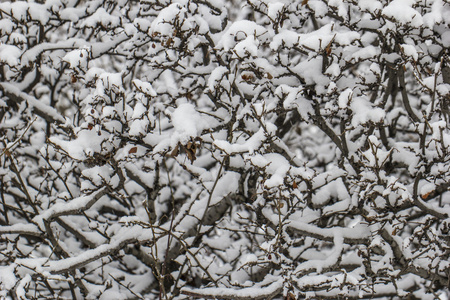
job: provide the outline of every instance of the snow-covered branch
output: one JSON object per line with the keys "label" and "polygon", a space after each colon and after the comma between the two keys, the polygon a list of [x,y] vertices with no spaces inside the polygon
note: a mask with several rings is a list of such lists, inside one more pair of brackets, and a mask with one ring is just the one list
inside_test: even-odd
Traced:
{"label": "snow-covered branch", "polygon": [[256,0],[219,2],[210,0],[118,1],[1,1],[0,7],[0,298],[23,299],[63,298],[78,299],[303,299],[374,298],[443,299],[447,297],[450,265],[450,197],[449,101],[450,97],[450,3],[438,0],[321,1],[317,0]]}

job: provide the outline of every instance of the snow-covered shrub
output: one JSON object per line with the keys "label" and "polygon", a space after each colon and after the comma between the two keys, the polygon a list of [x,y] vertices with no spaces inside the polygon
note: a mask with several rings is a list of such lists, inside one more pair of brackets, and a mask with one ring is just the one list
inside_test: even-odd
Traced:
{"label": "snow-covered shrub", "polygon": [[443,0],[249,0],[245,1],[191,0],[114,1],[32,0],[0,2],[0,298],[17,299],[273,299],[376,298],[445,299],[450,278],[450,161],[449,109],[450,101],[450,4]]}

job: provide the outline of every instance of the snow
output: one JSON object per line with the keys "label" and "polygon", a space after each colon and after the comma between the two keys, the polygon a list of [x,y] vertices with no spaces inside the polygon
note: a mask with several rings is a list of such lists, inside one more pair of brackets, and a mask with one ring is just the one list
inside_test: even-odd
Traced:
{"label": "snow", "polygon": [[16,284],[18,280],[14,273],[14,265],[9,265],[11,266],[1,266],[0,269],[0,297],[5,297],[6,300],[7,293],[13,289]]}
{"label": "snow", "polygon": [[223,66],[218,66],[212,71],[208,79],[208,87],[211,92],[215,91],[219,87],[222,80],[225,79],[224,76],[229,73],[229,69]]}
{"label": "snow", "polygon": [[85,10],[81,8],[67,7],[66,8],[62,10],[59,12],[60,14],[61,19],[66,20],[68,20],[74,23],[76,23],[80,18],[84,16],[85,12]]}
{"label": "snow", "polygon": [[147,109],[142,103],[138,102],[135,106],[133,110],[133,113],[131,117],[133,119],[140,119],[147,111]]}
{"label": "snow", "polygon": [[0,62],[6,63],[10,66],[14,66],[18,64],[19,64],[20,56],[22,52],[18,47],[11,45],[4,44],[0,44]]}
{"label": "snow", "polygon": [[73,158],[79,160],[83,160],[91,156],[95,153],[101,153],[102,149],[101,140],[96,130],[81,130],[77,136],[75,140],[69,141],[62,140],[56,137],[52,137],[51,140],[53,143],[57,145],[66,152]]}
{"label": "snow", "polygon": [[412,57],[414,61],[417,61],[418,57],[418,54],[415,46],[411,45],[404,44],[400,46],[405,55],[408,56]]}
{"label": "snow", "polygon": [[208,125],[192,104],[188,103],[183,103],[176,108],[171,115],[171,120],[173,125],[175,129],[176,134],[186,143],[188,138],[199,136],[204,129],[208,128]]}
{"label": "snow", "polygon": [[258,56],[258,49],[259,43],[255,36],[251,35],[248,35],[244,40],[240,42],[233,48],[235,57],[239,57],[240,58],[244,57],[248,55],[255,57]]}
{"label": "snow", "polygon": [[20,280],[15,292],[18,299],[26,299],[26,292],[25,288],[32,280],[30,274],[27,274]]}
{"label": "snow", "polygon": [[0,233],[5,234],[12,234],[25,233],[32,236],[40,236],[41,232],[37,226],[33,224],[15,224],[13,225],[0,227]]}
{"label": "snow", "polygon": [[247,152],[252,153],[259,148],[262,142],[266,138],[265,133],[263,128],[261,128],[252,136],[243,143],[242,144],[236,143],[231,145],[228,141],[222,140],[218,140],[214,142],[214,145],[223,151],[228,154],[245,153]]}
{"label": "snow", "polygon": [[49,106],[35,98],[31,96],[26,93],[20,91],[17,87],[9,83],[3,82],[0,83],[0,87],[8,93],[12,94],[20,98],[25,100],[29,106],[33,108],[44,116],[48,117],[51,121],[55,121],[64,124],[66,120],[57,112],[55,108]]}
{"label": "snow", "polygon": [[400,23],[404,25],[408,24],[414,27],[419,27],[423,25],[423,19],[419,12],[415,10],[415,9],[411,6],[417,2],[414,0],[394,0],[388,4],[385,8],[383,8],[382,12],[386,17],[391,18]]}
{"label": "snow", "polygon": [[246,20],[241,20],[235,22],[228,28],[220,39],[217,45],[218,47],[222,48],[227,51],[235,47],[237,41],[241,41],[247,38],[252,35],[256,37],[259,41],[265,41],[268,37],[268,32],[266,28],[260,25],[258,25],[254,22]]}
{"label": "snow", "polygon": [[323,213],[326,214],[333,213],[339,211],[345,211],[350,209],[350,196],[343,183],[341,178],[339,178],[334,181],[332,181],[325,186],[319,189],[312,197],[312,203],[318,206],[322,206],[330,200],[330,196],[343,201],[339,201],[331,205],[329,205],[323,209]]}
{"label": "snow", "polygon": [[100,74],[96,87],[97,87],[96,91],[98,95],[104,95],[104,91],[106,90],[110,90],[114,91],[118,93],[123,90],[123,73],[114,73],[104,72]]}
{"label": "snow", "polygon": [[347,7],[343,2],[342,0],[331,0],[328,2],[328,6],[337,8],[338,12],[338,15],[345,18],[347,16],[348,12]]}
{"label": "snow", "polygon": [[36,20],[45,25],[49,20],[51,14],[47,9],[47,5],[43,4],[33,3],[28,3],[24,1],[18,1],[13,3],[6,2],[0,3],[0,10],[4,11],[11,15],[16,19],[22,22],[26,22],[29,16],[32,20]]}
{"label": "snow", "polygon": [[270,48],[274,51],[277,51],[278,49],[281,45],[285,45],[287,48],[291,48],[298,44],[300,39],[300,35],[297,32],[285,29],[284,29],[274,36],[270,44]]}
{"label": "snow", "polygon": [[136,79],[135,78],[132,82],[138,90],[146,95],[154,97],[158,94],[156,92],[153,88],[150,82],[146,82]]}
{"label": "snow", "polygon": [[332,266],[337,263],[341,256],[343,249],[343,245],[344,241],[341,235],[342,232],[338,229],[334,229],[333,236],[334,234],[333,240],[334,250],[329,253],[325,259],[310,259],[302,263],[298,264],[294,272],[296,273],[301,272],[308,271],[314,268],[316,272],[321,273],[324,268],[328,268]]}
{"label": "snow", "polygon": [[[309,235],[318,237],[322,239],[329,240],[334,240],[336,233],[336,229],[332,228],[320,228],[314,225],[309,224],[298,220],[289,219],[290,222],[287,226]],[[368,226],[361,224],[355,226],[351,228],[339,228],[339,234],[341,235],[345,242],[348,242],[345,240],[363,240],[367,239],[370,235],[370,231]]]}
{"label": "snow", "polygon": [[[105,178],[110,178],[114,176],[113,171],[106,163],[105,165],[101,166],[94,166],[88,169],[83,170],[81,175],[89,179],[91,183],[97,186],[101,186],[102,184],[105,180]],[[114,186],[112,180],[108,182],[111,186]]]}
{"label": "snow", "polygon": [[319,0],[309,0],[308,2],[308,6],[314,11],[316,16],[319,17],[324,17],[328,11],[328,8],[326,4]]}
{"label": "snow", "polygon": [[[153,21],[149,30],[150,34],[160,35],[167,36],[172,36],[174,32],[174,27],[170,23],[177,19],[182,19],[186,11],[187,10],[178,3],[173,3],[168,6],[159,12],[157,18]],[[186,30],[192,27],[191,21],[186,20],[182,23],[183,25],[182,30]]]}
{"label": "snow", "polygon": [[[329,78],[322,73],[322,67],[323,57],[316,57],[308,60],[303,61],[293,68],[299,75],[303,77],[307,85],[315,85],[316,91],[319,95],[325,92],[324,86],[326,86],[329,82]],[[316,45],[319,46],[319,44]]]}
{"label": "snow", "polygon": [[379,49],[375,48],[375,47],[371,45],[364,48],[358,50],[352,54],[352,58],[356,60],[356,61],[363,60],[376,57],[380,52]]}
{"label": "snow", "polygon": [[366,10],[372,13],[374,13],[377,11],[381,10],[383,6],[381,2],[376,0],[360,0],[358,1],[358,5],[361,9],[362,10]]}
{"label": "snow", "polygon": [[0,20],[0,33],[4,34],[2,35],[7,35],[11,34],[14,28],[15,27],[13,22],[11,20],[7,19],[4,19]]}
{"label": "snow", "polygon": [[269,3],[268,6],[268,14],[267,12],[268,17],[272,19],[272,20],[276,20],[281,13],[285,6],[285,4],[281,2],[275,2],[273,3]]}
{"label": "snow", "polygon": [[120,18],[116,16],[111,16],[104,8],[100,7],[95,12],[95,13],[84,19],[79,26],[84,27],[90,27],[95,28],[100,25],[106,28],[111,27],[116,27],[120,25],[121,23]]}
{"label": "snow", "polygon": [[239,173],[233,172],[226,172],[219,180],[215,188],[212,192],[210,198],[211,196],[211,200],[210,205],[213,206],[223,199],[226,196],[237,191],[239,179],[241,175]]}
{"label": "snow", "polygon": [[377,107],[373,107],[371,103],[365,99],[360,97],[353,97],[350,106],[354,113],[352,121],[352,126],[357,126],[361,124],[364,124],[370,121],[374,123],[378,123],[382,121],[385,117],[385,111],[382,109]]}
{"label": "snow", "polygon": [[[448,162],[446,149],[450,144],[444,99],[450,90],[443,48],[450,45],[450,7],[442,0],[419,1],[413,0],[369,1],[313,0],[293,2],[288,0],[238,1],[210,1],[163,0],[147,4],[128,1],[47,1],[9,1],[0,3],[0,63],[3,67],[0,85],[2,116],[0,146],[1,202],[1,235],[0,297],[31,298],[37,285],[41,296],[71,298],[69,282],[73,284],[77,298],[104,299],[153,298],[159,278],[152,270],[159,269],[178,280],[175,287],[170,281],[166,291],[169,298],[239,298],[258,299],[304,297],[314,298],[377,297],[376,292],[431,300],[444,291],[438,288],[434,295],[424,288],[430,284],[430,277],[407,273],[401,255],[415,273],[437,274],[442,286],[447,282],[444,272],[450,265],[441,249],[450,205],[448,194],[437,189],[448,181]],[[401,93],[405,93],[420,122],[410,122]],[[406,89],[400,91],[394,75],[404,69]],[[367,269],[377,272],[374,278],[367,278]],[[84,290],[74,278],[83,278]],[[65,253],[60,257],[55,241]],[[176,294],[181,286],[184,295]]]}
{"label": "snow", "polygon": [[340,108],[347,108],[352,99],[353,93],[352,89],[350,88],[348,88],[339,95],[338,104]]}
{"label": "snow", "polygon": [[130,136],[138,136],[145,135],[145,134],[147,131],[149,124],[149,123],[148,119],[140,119],[132,121],[132,122],[130,126],[129,133]]}
{"label": "snow", "polygon": [[62,59],[70,64],[70,68],[75,68],[86,69],[88,65],[89,53],[89,48],[82,48],[84,49],[79,49],[68,52]]}
{"label": "snow", "polygon": [[267,173],[273,175],[267,179],[264,185],[269,189],[275,187],[279,186],[284,184],[284,179],[286,175],[290,168],[290,164],[282,155],[273,153],[275,154],[265,154],[264,157],[265,161],[265,165],[267,165],[266,169]]}
{"label": "snow", "polygon": [[221,288],[211,288],[193,289],[185,287],[181,291],[187,293],[191,292],[200,295],[206,295],[217,298],[225,297],[229,299],[234,297],[237,298],[242,298],[263,299],[274,293],[282,288],[283,284],[283,279],[276,281],[265,287],[258,286],[256,287],[247,287],[239,289]]}
{"label": "snow", "polygon": [[334,36],[332,30],[333,24],[328,24],[323,26],[319,29],[315,31],[308,33],[304,34],[300,34],[300,44],[304,46],[314,50],[314,51],[318,51],[325,48],[332,40]]}
{"label": "snow", "polygon": [[49,272],[56,273],[56,274],[65,272],[67,270],[75,267],[78,268],[87,264],[101,257],[105,256],[118,250],[122,247],[121,246],[129,243],[140,238],[145,238],[147,237],[140,225],[135,225],[128,228],[124,228],[119,231],[116,235],[108,244],[104,244],[99,246],[94,249],[88,250],[76,256],[64,259],[57,261],[51,261],[46,264],[43,268]]}
{"label": "snow", "polygon": [[92,194],[88,195],[84,195],[77,198],[73,199],[68,202],[64,201],[55,204],[51,207],[44,211],[33,219],[39,225],[42,230],[45,230],[43,223],[45,221],[59,216],[71,214],[76,214],[81,212],[90,207],[97,201],[106,193],[107,189],[105,186]]}
{"label": "snow", "polygon": [[431,29],[437,24],[442,22],[444,18],[443,17],[447,12],[448,14],[448,7],[446,12],[444,1],[440,0],[435,0],[433,4],[432,5],[431,11],[427,13],[423,16],[424,23],[427,27]]}
{"label": "snow", "polygon": [[[333,63],[326,69],[325,74],[329,74],[336,77],[340,75],[341,73],[340,67],[337,63]],[[328,90],[331,91],[335,88],[335,84],[334,83],[330,83]]]}

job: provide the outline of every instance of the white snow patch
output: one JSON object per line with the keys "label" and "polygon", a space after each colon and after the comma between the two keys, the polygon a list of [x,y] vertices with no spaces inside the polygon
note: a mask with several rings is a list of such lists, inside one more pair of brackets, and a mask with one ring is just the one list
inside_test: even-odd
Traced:
{"label": "white snow patch", "polygon": [[389,18],[391,18],[400,23],[405,25],[408,24],[414,27],[419,27],[423,25],[423,19],[419,12],[411,7],[417,2],[414,0],[394,0],[387,6],[382,10],[383,15]]}
{"label": "white snow patch", "polygon": [[175,129],[176,135],[182,142],[186,142],[191,137],[195,137],[200,135],[202,131],[209,126],[208,122],[196,111],[195,106],[189,103],[183,103],[177,107],[171,116],[172,123]]}
{"label": "white snow patch", "polygon": [[272,20],[276,20],[282,11],[284,7],[284,3],[278,2],[274,2],[276,3],[269,3],[268,6],[268,17],[272,19]]}

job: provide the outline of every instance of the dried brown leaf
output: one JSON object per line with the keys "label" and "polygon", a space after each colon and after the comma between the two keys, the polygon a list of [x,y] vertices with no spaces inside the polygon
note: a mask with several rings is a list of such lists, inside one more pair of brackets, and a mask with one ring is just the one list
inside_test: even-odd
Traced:
{"label": "dried brown leaf", "polygon": [[130,147],[129,154],[131,154],[138,152],[137,151],[137,147],[132,147],[131,149]]}

